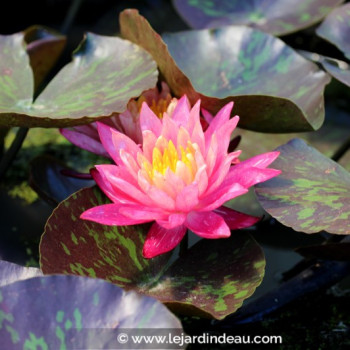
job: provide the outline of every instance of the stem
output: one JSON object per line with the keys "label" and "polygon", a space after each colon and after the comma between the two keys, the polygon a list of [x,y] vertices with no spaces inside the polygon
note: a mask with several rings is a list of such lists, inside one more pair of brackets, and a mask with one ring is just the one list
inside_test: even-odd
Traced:
{"label": "stem", "polygon": [[66,34],[69,30],[81,5],[83,1],[84,0],[74,0],[71,4],[66,17],[65,18],[64,22],[61,27],[60,32],[64,34]]}
{"label": "stem", "polygon": [[332,157],[332,161],[333,160],[337,162],[338,162],[343,155],[350,149],[350,137],[346,142],[339,147]]}
{"label": "stem", "polygon": [[181,257],[185,255],[187,253],[188,249],[188,231],[187,231],[184,237],[180,243],[180,248],[179,257]]}
{"label": "stem", "polygon": [[0,162],[0,178],[2,178],[5,174],[9,167],[12,163],[21,147],[25,139],[29,129],[28,128],[20,127],[17,132],[14,140],[11,145],[2,158]]}

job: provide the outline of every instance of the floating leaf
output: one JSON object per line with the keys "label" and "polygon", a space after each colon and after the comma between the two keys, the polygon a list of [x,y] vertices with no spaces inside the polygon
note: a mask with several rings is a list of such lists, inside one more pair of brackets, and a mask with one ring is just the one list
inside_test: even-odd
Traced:
{"label": "floating leaf", "polygon": [[39,276],[43,276],[43,275],[40,269],[32,267],[25,267],[12,263],[5,261],[0,261],[0,287],[10,284],[17,281]]}
{"label": "floating leaf", "polygon": [[333,10],[316,30],[317,35],[327,40],[338,47],[344,54],[350,60],[350,44],[349,40],[350,32],[350,4],[348,3]]}
{"label": "floating leaf", "polygon": [[30,58],[30,62],[34,75],[34,91],[36,91],[56,63],[63,50],[66,42],[65,36],[61,35],[50,29],[40,26],[31,26],[24,31],[24,38],[27,44],[27,48],[26,49]]}
{"label": "floating leaf", "polygon": [[170,87],[176,96],[187,94],[192,104],[200,97],[203,106],[214,114],[224,105],[233,99],[235,103],[234,113],[241,116],[240,127],[265,132],[294,132],[318,129],[323,124],[324,114],[323,93],[324,87],[330,80],[329,76],[318,69],[316,65],[306,60],[280,40],[270,35],[251,28],[234,26],[213,30],[189,31],[164,35],[163,39],[152,29],[147,21],[134,10],[124,10],[120,16],[121,33],[124,37],[146,49],[158,63],[159,69]]}
{"label": "floating leaf", "polygon": [[143,259],[142,248],[149,225],[120,227],[100,225],[96,223],[79,219],[80,214],[90,207],[107,203],[105,196],[97,188],[81,190],[64,201],[56,208],[47,223],[40,247],[42,271],[47,274],[58,273],[83,275],[105,279],[125,288],[132,289],[157,298],[173,309],[183,313],[211,316],[220,319],[233,312],[240,307],[243,301],[250,296],[261,282],[263,276],[265,263],[262,251],[255,241],[245,232],[234,231],[230,239],[218,240],[203,240],[188,250],[187,254],[178,259],[169,267],[170,254],[165,254],[153,259]]}
{"label": "floating leaf", "polygon": [[323,66],[327,71],[330,75],[344,84],[350,87],[350,67],[348,63],[341,61],[325,57],[325,58],[321,60],[321,62]]}
{"label": "floating leaf", "polygon": [[284,0],[280,1],[270,0],[265,1],[247,0],[243,1],[237,0],[209,0],[205,1],[197,0],[172,0],[175,8],[186,22],[192,27],[197,29],[208,28],[215,28],[220,26],[235,25],[246,25],[258,28],[266,32],[276,35],[282,35],[294,32],[308,27],[319,21],[323,18],[335,7],[342,3],[345,0],[314,0],[308,1],[300,0],[294,1]]}
{"label": "floating leaf", "polygon": [[0,95],[0,121],[1,125],[32,127],[36,126],[47,127],[62,127],[80,124],[110,115],[115,112],[123,112],[130,98],[137,97],[145,90],[155,86],[157,79],[157,66],[148,53],[137,46],[125,40],[115,37],[108,37],[89,33],[74,54],[73,61],[67,65],[61,70],[32,104],[33,88],[33,75],[30,68],[28,57],[23,46],[23,33],[0,37],[0,85],[2,93]]}
{"label": "floating leaf", "polygon": [[30,349],[110,349],[120,348],[117,339],[118,329],[155,328],[168,328],[181,330],[181,324],[163,305],[152,298],[139,295],[134,292],[126,292],[114,285],[101,280],[74,276],[47,276],[33,278],[4,286],[0,288],[0,306],[1,322],[0,335],[2,348],[7,350]]}
{"label": "floating leaf", "polygon": [[282,153],[274,163],[274,167],[281,170],[282,174],[273,179],[256,186],[256,192],[260,203],[266,211],[283,224],[291,227],[295,230],[310,233],[315,233],[323,230],[337,234],[350,234],[350,174],[343,168],[331,159],[327,158],[300,139],[294,139],[277,149]]}
{"label": "floating leaf", "polygon": [[31,161],[30,168],[30,186],[38,193],[40,197],[47,201],[47,202],[56,206],[57,204],[75,192],[84,187],[89,187],[95,184],[95,181],[90,179],[81,179],[65,175],[61,172],[69,170],[73,171],[53,157],[44,155],[37,157]]}

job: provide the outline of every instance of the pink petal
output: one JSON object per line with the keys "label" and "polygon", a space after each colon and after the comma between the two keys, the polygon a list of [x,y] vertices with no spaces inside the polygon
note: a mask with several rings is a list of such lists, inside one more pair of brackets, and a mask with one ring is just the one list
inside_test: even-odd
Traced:
{"label": "pink petal", "polygon": [[116,192],[112,185],[110,183],[106,178],[103,173],[101,173],[95,169],[92,169],[90,172],[100,189],[106,194],[109,199],[115,203],[126,203],[131,204],[135,202],[132,198],[119,192]]}
{"label": "pink petal", "polygon": [[225,221],[228,226],[231,230],[240,229],[246,228],[251,226],[258,222],[261,218],[248,215],[231,209],[223,206],[222,206],[217,209],[214,212],[220,215]]}
{"label": "pink petal", "polygon": [[217,139],[217,140],[221,141],[218,144],[218,151],[217,149],[218,155],[218,162],[222,160],[220,159],[225,156],[227,153],[231,135],[233,131],[236,127],[239,120],[239,117],[236,116],[230,120],[218,129],[215,131]]}
{"label": "pink petal", "polygon": [[172,211],[175,210],[175,202],[173,198],[172,198],[167,194],[163,191],[154,186],[151,186],[147,192],[147,196],[153,201],[155,205],[168,211]]}
{"label": "pink petal", "polygon": [[120,150],[123,149],[127,150],[131,155],[135,157],[138,152],[140,152],[140,148],[129,138],[123,134],[116,130],[102,123],[97,122],[99,135],[102,143],[104,147],[109,154],[115,162],[116,164],[120,164],[122,162],[120,156]]}
{"label": "pink petal", "polygon": [[234,169],[242,163],[238,163],[240,164],[235,165],[228,175],[226,179],[225,178],[225,183],[238,183],[247,188],[259,183],[266,181],[278,175],[282,172],[279,170],[269,168],[263,169],[252,167],[253,168]]}
{"label": "pink petal", "polygon": [[157,139],[157,138],[154,133],[149,130],[146,130],[142,132],[143,142],[143,153],[150,163],[152,163],[152,158],[153,150],[155,146]]}
{"label": "pink petal", "polygon": [[142,105],[140,113],[140,120],[141,130],[143,131],[148,130],[152,131],[155,135],[158,138],[161,133],[162,125],[160,120],[149,107],[147,103],[143,102]]}
{"label": "pink petal", "polygon": [[249,191],[238,183],[232,183],[224,186],[221,186],[215,190],[215,191],[201,199],[200,204],[198,207],[201,211],[210,211],[215,209],[219,207],[226,202],[236,197],[244,194]]}
{"label": "pink petal", "polygon": [[241,169],[250,167],[265,168],[268,166],[279,156],[280,152],[276,151],[272,152],[269,152],[258,155],[248,159],[240,162],[237,166]]}
{"label": "pink petal", "polygon": [[168,141],[170,141],[171,140],[174,144],[175,145],[177,141],[177,136],[179,131],[179,127],[177,125],[168,115],[164,115],[163,119],[162,120],[162,128],[161,135]]}
{"label": "pink petal", "polygon": [[135,117],[129,110],[126,110],[126,111],[120,114],[119,117],[122,126],[123,132],[126,135],[130,138],[137,144],[141,144],[142,142],[142,136],[139,118],[139,114],[138,113]]}
{"label": "pink petal", "polygon": [[179,226],[169,230],[162,227],[156,223],[154,223],[151,228],[147,235],[144,245],[143,250],[143,256],[146,258],[152,258],[156,256],[167,252],[171,250],[177,246],[183,238],[186,233],[187,229],[184,225]]}
{"label": "pink petal", "polygon": [[106,151],[99,139],[97,131],[96,132],[96,137],[92,137],[80,132],[78,127],[74,127],[75,131],[68,129],[60,129],[61,134],[69,141],[76,146],[98,155],[108,158],[110,158],[110,156]]}
{"label": "pink petal", "polygon": [[212,239],[221,238],[226,238],[230,236],[230,230],[223,218],[219,215],[211,211],[207,212],[190,212],[187,217],[185,224],[189,229],[198,235],[204,238]]}
{"label": "pink petal", "polygon": [[187,215],[182,213],[173,213],[175,214],[170,214],[167,218],[163,220],[159,219],[156,220],[159,225],[167,229],[171,229],[182,225],[185,222]]}
{"label": "pink petal", "polygon": [[148,221],[159,220],[165,220],[170,216],[166,214],[161,210],[157,208],[138,205],[139,206],[129,206],[125,205],[121,207],[120,206],[119,213],[122,215],[129,218],[137,220],[143,220],[144,222]]}
{"label": "pink petal", "polygon": [[175,108],[172,114],[172,118],[176,123],[179,126],[187,126],[190,110],[190,104],[186,95],[184,95],[179,99]]}
{"label": "pink petal", "polygon": [[127,217],[119,213],[119,209],[123,207],[123,204],[106,204],[91,208],[82,213],[80,217],[82,219],[93,221],[101,224],[108,225],[116,225],[120,226],[129,225],[133,225],[143,223],[148,221],[152,221],[152,219],[148,220]]}
{"label": "pink petal", "polygon": [[[133,200],[134,202],[149,206],[152,205],[152,202],[148,196],[144,193],[137,187],[128,181],[124,179],[120,176],[120,172],[117,170],[121,170],[117,166],[109,165],[97,165],[96,168],[99,172],[104,178],[112,186],[114,195],[126,199]],[[131,178],[130,174],[128,178]]]}
{"label": "pink petal", "polygon": [[220,110],[213,119],[210,123],[209,126],[205,132],[205,139],[207,144],[208,144],[211,137],[216,130],[217,130],[229,120],[233,106],[233,102],[230,102],[220,109]]}
{"label": "pink petal", "polygon": [[178,193],[175,203],[176,209],[177,210],[181,212],[186,212],[184,213],[191,211],[197,205],[199,200],[198,197],[198,185],[197,183],[193,183],[189,185],[185,187],[184,187],[182,191]]}
{"label": "pink petal", "polygon": [[201,108],[201,112],[206,122],[209,124],[213,121],[214,117],[213,116],[210,112],[203,108]]}
{"label": "pink petal", "polygon": [[194,129],[197,123],[199,123],[201,127],[200,120],[200,106],[201,100],[198,100],[195,105],[191,109],[188,121],[187,128],[188,132],[192,135]]}

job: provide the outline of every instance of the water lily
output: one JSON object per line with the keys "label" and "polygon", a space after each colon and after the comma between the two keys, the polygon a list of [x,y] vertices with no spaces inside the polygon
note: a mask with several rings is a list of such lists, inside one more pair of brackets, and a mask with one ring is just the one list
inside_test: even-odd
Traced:
{"label": "water lily", "polygon": [[102,145],[117,165],[97,165],[92,174],[97,184],[110,199],[112,203],[91,208],[82,214],[81,218],[107,225],[131,225],[154,221],[146,238],[142,254],[148,259],[171,250],[182,240],[188,228],[201,237],[212,239],[230,237],[230,229],[238,229],[250,226],[257,222],[259,218],[240,213],[223,206],[226,201],[246,193],[250,187],[280,174],[279,170],[267,168],[278,156],[279,152],[270,152],[239,162],[238,158],[241,151],[228,152],[230,137],[239,120],[238,116],[230,118],[233,102],[223,107],[211,121],[204,132],[200,120],[200,100],[191,109],[187,97],[183,96],[177,103],[170,117],[165,111],[162,120],[143,102],[140,114],[140,123],[143,139],[142,146],[137,144],[129,137],[109,126],[102,123],[96,123]]}
{"label": "water lily", "polygon": [[[109,126],[125,134],[138,144],[142,144],[142,134],[139,122],[140,113],[139,113],[143,102],[146,102],[157,116],[161,118],[166,110],[170,115],[177,101],[177,98],[172,98],[168,85],[163,81],[161,84],[161,89],[153,88],[146,91],[137,99],[133,99],[129,101],[127,108],[123,113],[117,114],[102,120],[101,123]],[[97,123],[94,122],[89,124],[77,126],[70,128],[60,129],[61,134],[69,141],[73,144],[81,148],[110,159],[110,156],[101,143],[97,128]]]}

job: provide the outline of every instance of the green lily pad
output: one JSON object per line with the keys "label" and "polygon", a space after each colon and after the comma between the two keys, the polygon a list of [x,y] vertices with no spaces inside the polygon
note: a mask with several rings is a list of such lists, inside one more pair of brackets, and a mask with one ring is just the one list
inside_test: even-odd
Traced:
{"label": "green lily pad", "polygon": [[12,263],[5,261],[0,260],[0,287],[16,282],[16,281],[28,279],[34,277],[43,276],[43,275],[40,269],[32,267],[25,267]]}
{"label": "green lily pad", "polygon": [[307,233],[315,233],[323,230],[337,234],[350,234],[350,173],[335,162],[323,155],[300,139],[295,139],[277,148],[281,153],[274,164],[276,168],[281,170],[282,174],[275,178],[256,186],[256,191],[259,202],[267,212],[283,224],[291,227],[295,230]]}
{"label": "green lily pad", "polygon": [[24,31],[24,39],[27,45],[26,50],[30,58],[30,64],[34,74],[34,91],[37,91],[38,88],[43,82],[56,63],[62,52],[65,46],[66,41],[66,37],[50,29],[40,26],[31,26]]}
{"label": "green lily pad", "polygon": [[350,4],[348,3],[333,10],[316,30],[317,35],[325,39],[338,47],[344,54],[350,60],[350,44],[349,40],[350,32]]}
{"label": "green lily pad", "polygon": [[0,37],[0,92],[0,124],[5,126],[44,127],[63,127],[77,125],[108,116],[116,112],[123,112],[130,98],[139,96],[144,90],[154,87],[157,81],[157,66],[148,53],[139,47],[125,40],[115,37],[109,37],[88,33],[74,54],[73,61],[65,66],[55,77],[32,104],[33,88],[33,74],[30,67],[28,56],[23,45],[23,33]]}
{"label": "green lily pad", "polygon": [[93,206],[108,203],[108,199],[96,188],[81,190],[64,201],[55,209],[47,224],[40,246],[40,260],[42,269],[45,274],[57,273],[82,275],[101,278],[112,282],[127,289],[131,289],[156,298],[177,312],[221,319],[237,310],[261,282],[264,272],[265,261],[261,248],[246,232],[234,231],[230,239],[218,240],[202,240],[192,247],[169,267],[171,254],[165,254],[153,259],[143,259],[142,248],[149,225],[129,226],[122,227],[101,225],[79,219],[80,213]]}
{"label": "green lily pad", "polygon": [[[126,292],[111,283],[101,280],[75,276],[46,276],[44,277],[37,277],[9,284],[0,288],[0,310],[1,320],[0,335],[2,348],[7,350],[30,349],[110,349],[131,348],[130,343],[120,347],[118,341],[118,335],[129,329],[146,328],[152,335],[152,328],[156,334],[158,328],[166,328],[181,332],[182,330],[180,321],[163,305],[154,299],[131,292]],[[144,348],[144,344],[138,345],[132,344],[132,348]]]}
{"label": "green lily pad", "polygon": [[136,10],[124,10],[120,16],[121,33],[124,37],[146,49],[158,63],[159,69],[176,97],[186,93],[193,104],[199,97],[202,101],[202,106],[214,114],[224,105],[233,100],[235,104],[234,113],[241,116],[240,127],[263,132],[294,132],[316,130],[322,125],[324,118],[324,108],[323,93],[325,85],[330,81],[329,75],[318,69],[316,65],[305,59],[277,38],[249,27],[230,26],[214,30],[187,31],[164,35],[162,39]]}
{"label": "green lily pad", "polygon": [[246,25],[258,28],[266,32],[276,35],[282,35],[294,32],[308,27],[321,20],[335,7],[341,4],[345,0],[314,0],[308,1],[300,0],[294,1],[284,0],[280,1],[270,0],[265,1],[247,0],[243,1],[237,0],[172,0],[175,8],[184,20],[192,27],[197,29],[208,28],[215,28],[220,26],[233,25]]}

